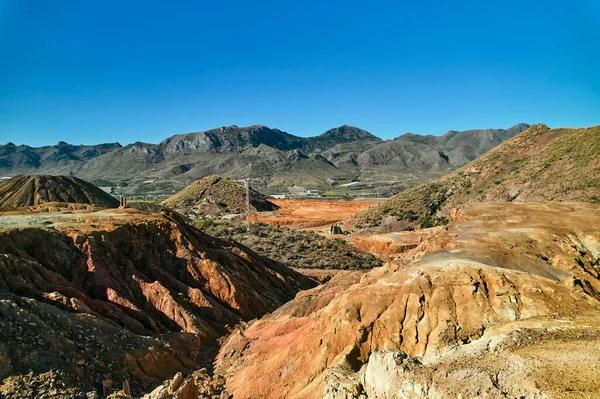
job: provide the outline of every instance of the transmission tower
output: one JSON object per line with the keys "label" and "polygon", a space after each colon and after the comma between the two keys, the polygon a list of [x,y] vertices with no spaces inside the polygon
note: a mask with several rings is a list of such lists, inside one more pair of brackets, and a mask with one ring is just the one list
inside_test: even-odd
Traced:
{"label": "transmission tower", "polygon": [[250,217],[251,217],[250,200],[250,190],[249,183],[250,179],[248,177],[246,180],[246,201],[247,215],[246,219],[247,229],[247,233],[249,236],[250,232],[250,226],[251,222]]}

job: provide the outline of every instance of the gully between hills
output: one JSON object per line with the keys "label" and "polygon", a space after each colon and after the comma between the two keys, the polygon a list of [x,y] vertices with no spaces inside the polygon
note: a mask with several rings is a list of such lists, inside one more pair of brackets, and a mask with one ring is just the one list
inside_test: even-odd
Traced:
{"label": "gully between hills", "polygon": [[[426,240],[394,261],[368,272],[340,272],[330,281],[313,289],[314,282],[241,246],[212,238],[186,224],[173,214],[145,215],[130,210],[92,211],[69,214],[32,214],[3,216],[6,227],[0,233],[0,379],[0,395],[21,396],[40,391],[76,395],[98,387],[100,379],[129,380],[134,389],[146,392],[178,371],[198,369],[208,360],[208,370],[195,371],[183,383],[181,376],[154,389],[151,397],[208,398],[204,385],[221,384],[220,397],[247,398],[503,398],[594,397],[600,389],[600,207],[580,204],[511,203],[475,205],[454,213],[455,220],[446,228],[434,229]],[[213,373],[210,355],[218,350]],[[217,347],[215,339],[227,335]],[[53,384],[41,378],[52,377]]]}

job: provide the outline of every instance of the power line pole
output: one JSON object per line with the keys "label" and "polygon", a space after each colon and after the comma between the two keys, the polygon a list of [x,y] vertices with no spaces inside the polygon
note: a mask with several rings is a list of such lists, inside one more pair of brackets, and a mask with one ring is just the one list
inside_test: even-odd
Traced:
{"label": "power line pole", "polygon": [[251,224],[250,218],[251,214],[250,213],[250,199],[249,178],[247,178],[246,181],[246,199],[247,215],[246,222],[247,226],[247,230],[248,236],[250,233],[250,222]]}

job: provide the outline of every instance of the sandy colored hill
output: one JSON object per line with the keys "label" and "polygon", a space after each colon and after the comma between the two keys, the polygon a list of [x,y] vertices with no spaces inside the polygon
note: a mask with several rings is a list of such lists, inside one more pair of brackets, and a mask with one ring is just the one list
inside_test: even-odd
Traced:
{"label": "sandy colored hill", "polygon": [[17,176],[0,183],[0,208],[8,209],[12,208],[34,206],[52,202],[88,204],[103,208],[115,208],[119,206],[119,201],[99,188],[88,182],[71,176],[30,175],[32,176]]}
{"label": "sandy colored hill", "polygon": [[435,182],[424,184],[408,190],[357,214],[352,223],[366,226],[393,225],[396,230],[418,224],[426,226],[446,221],[441,217],[449,217],[452,209],[467,204],[485,201],[579,201],[596,203],[600,201],[600,126],[580,129],[569,129],[565,128],[551,129],[544,125],[536,125],[512,139],[500,145],[462,168],[443,177]]}
{"label": "sandy colored hill", "polygon": [[306,399],[413,398],[497,398],[516,397],[539,398],[595,398],[600,390],[599,374],[600,350],[600,208],[594,205],[558,203],[491,203],[465,207],[457,221],[423,241],[400,260],[365,274],[353,272],[339,274],[326,284],[301,294],[274,312],[236,332],[222,348],[219,357],[219,370],[227,379],[227,389],[236,398],[302,398]]}
{"label": "sandy colored hill", "polygon": [[84,211],[8,213],[0,217],[0,397],[31,397],[41,393],[42,385],[49,396],[75,397],[96,388],[102,379],[112,379],[119,385],[127,378],[137,393],[180,371],[195,368],[218,338],[240,321],[253,319],[273,310],[294,297],[297,291],[315,286],[313,281],[276,262],[258,255],[244,246],[212,237],[187,224],[176,213],[145,214],[132,209]]}
{"label": "sandy colored hill", "polygon": [[[238,213],[245,212],[246,208],[246,188],[229,179],[218,176],[208,176],[193,183],[180,192],[162,202],[163,205],[188,213],[192,212],[209,213],[214,213],[220,211],[231,213]],[[250,189],[250,206],[255,211],[272,211],[278,209],[278,206],[268,200],[268,197],[255,190]]]}

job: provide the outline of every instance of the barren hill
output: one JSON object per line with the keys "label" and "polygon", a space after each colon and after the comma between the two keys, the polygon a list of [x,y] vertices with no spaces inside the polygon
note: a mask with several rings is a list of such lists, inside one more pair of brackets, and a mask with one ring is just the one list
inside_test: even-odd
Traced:
{"label": "barren hill", "polygon": [[119,206],[119,201],[99,188],[90,183],[72,176],[62,176],[34,175],[32,176],[18,176],[0,183],[0,208],[14,208],[38,205],[50,202],[77,203],[88,204],[104,208],[114,208]]}
{"label": "barren hill", "polygon": [[[218,176],[208,176],[193,183],[177,194],[162,202],[162,204],[178,210],[182,210],[188,213],[193,209],[206,213],[210,207],[236,213],[244,212],[246,208],[246,188],[229,179]],[[250,206],[256,211],[270,211],[278,209],[278,206],[268,200],[268,197],[256,190],[250,189]]]}
{"label": "barren hill", "polygon": [[443,177],[437,181],[412,188],[355,215],[353,222],[357,224],[375,225],[400,223],[400,227],[416,223],[429,224],[440,222],[439,217],[449,217],[452,209],[466,204],[487,201],[527,201],[534,200],[600,202],[600,126],[580,129],[569,129],[565,128],[551,129],[544,125],[536,125],[512,139],[502,144],[465,166]]}
{"label": "barren hill", "polygon": [[595,398],[600,388],[597,366],[600,360],[600,211],[597,206],[588,204],[508,203],[490,203],[466,207],[456,222],[432,236],[402,258],[367,274],[353,273],[339,274],[326,284],[302,293],[279,309],[232,335],[219,354],[219,372],[227,378],[227,390],[236,398],[347,398],[486,398]]}
{"label": "barren hill", "polygon": [[215,340],[241,321],[256,318],[293,298],[299,290],[314,287],[314,282],[278,263],[258,255],[244,246],[212,237],[185,223],[176,213],[144,214],[130,209],[60,213],[11,213],[0,216],[0,303],[0,397],[29,397],[42,391],[41,383],[48,396],[77,397],[97,388],[102,379],[111,379],[120,384],[127,378],[138,393],[177,372],[195,367]]}

